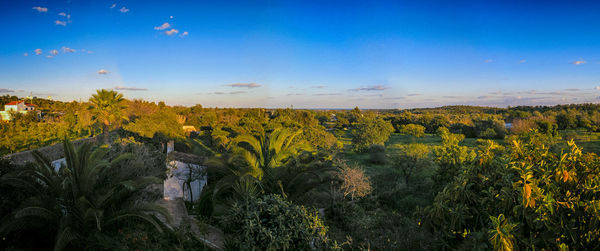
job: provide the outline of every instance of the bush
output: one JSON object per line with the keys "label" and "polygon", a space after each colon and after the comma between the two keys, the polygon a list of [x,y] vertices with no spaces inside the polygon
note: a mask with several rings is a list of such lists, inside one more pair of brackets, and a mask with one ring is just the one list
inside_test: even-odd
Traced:
{"label": "bush", "polygon": [[386,148],[382,145],[374,144],[375,145],[371,145],[368,149],[369,155],[369,161],[374,164],[385,164],[387,161],[387,157],[385,152]]}
{"label": "bush", "polygon": [[420,125],[414,124],[406,124],[408,125],[404,125],[400,126],[399,131],[400,133],[414,136],[415,137],[423,137],[425,134],[425,127]]}
{"label": "bush", "polygon": [[242,201],[234,204],[226,215],[220,219],[223,226],[230,238],[227,243],[228,247],[238,250],[300,250],[325,249],[328,245],[328,241],[326,235],[327,229],[315,210],[308,210],[302,206],[298,206],[286,201],[277,195],[265,195],[261,197],[249,197]]}

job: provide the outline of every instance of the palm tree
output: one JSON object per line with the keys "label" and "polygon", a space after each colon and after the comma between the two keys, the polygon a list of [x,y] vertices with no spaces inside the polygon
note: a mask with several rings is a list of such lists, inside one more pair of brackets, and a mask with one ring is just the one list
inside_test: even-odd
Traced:
{"label": "palm tree", "polygon": [[126,107],[123,103],[124,100],[123,95],[113,90],[108,90],[102,89],[97,91],[97,93],[92,95],[90,99],[91,105],[89,108],[92,112],[94,114],[94,118],[96,122],[102,125],[105,143],[108,143],[108,132],[113,124],[119,124],[123,120],[128,120],[123,111]]}
{"label": "palm tree", "polygon": [[250,174],[257,179],[261,179],[265,170],[269,168],[273,168],[281,166],[291,157],[305,150],[309,150],[312,148],[302,141],[296,142],[295,139],[302,134],[302,130],[292,130],[284,128],[278,128],[267,134],[256,137],[249,135],[238,135],[233,141],[237,147],[234,147],[234,153],[242,158],[249,164],[252,169]]}
{"label": "palm tree", "polygon": [[66,164],[58,172],[43,155],[35,151],[36,165],[18,171],[3,177],[1,181],[27,192],[30,196],[0,224],[0,234],[38,229],[54,234],[54,250],[94,248],[99,249],[114,249],[118,243],[115,232],[120,228],[140,223],[147,224],[162,233],[164,226],[156,216],[161,215],[169,221],[170,219],[165,209],[161,207],[141,199],[145,188],[152,184],[161,184],[162,180],[156,177],[142,177],[117,164],[133,156],[129,154],[123,154],[109,160],[107,148],[93,147],[89,144],[84,144],[76,150],[70,141],[63,142]]}
{"label": "palm tree", "polygon": [[[284,154],[288,157],[279,162],[286,164],[276,165],[274,160],[262,162],[254,159],[260,157],[253,155],[248,149],[231,155],[225,154],[219,157],[213,158],[206,163],[209,180],[207,187],[203,189],[200,199],[201,211],[207,215],[214,213],[225,212],[227,208],[235,202],[259,194],[278,194],[291,201],[298,201],[309,192],[314,189],[318,189],[322,184],[327,183],[334,178],[337,170],[332,163],[331,158],[328,154],[320,153],[315,154],[306,150],[299,154]],[[284,151],[271,151],[282,155],[278,156],[271,155],[272,159],[281,159]],[[260,167],[262,163],[271,163],[272,167]],[[260,176],[256,175],[258,169]]]}

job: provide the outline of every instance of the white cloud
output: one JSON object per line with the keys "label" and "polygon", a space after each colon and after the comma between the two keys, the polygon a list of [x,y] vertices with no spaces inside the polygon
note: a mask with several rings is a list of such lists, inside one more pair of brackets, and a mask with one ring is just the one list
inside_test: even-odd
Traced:
{"label": "white cloud", "polygon": [[519,64],[525,63],[526,61],[526,59],[521,59],[519,62]]}
{"label": "white cloud", "polygon": [[55,57],[51,55],[47,55],[46,58],[50,58],[48,59]]}
{"label": "white cloud", "polygon": [[113,88],[116,90],[133,91],[146,91],[149,90],[145,88],[129,87],[121,86],[117,86]]}
{"label": "white cloud", "polygon": [[65,21],[56,20],[55,23],[57,25],[66,26],[67,24],[67,22]]}
{"label": "white cloud", "polygon": [[104,69],[102,69],[100,70],[96,73],[103,75],[105,75],[109,73],[110,72]]}
{"label": "white cloud", "polygon": [[36,55],[39,55],[43,53],[42,50],[43,49],[38,49],[40,48],[34,50]]}
{"label": "white cloud", "polygon": [[117,4],[116,3],[112,4],[109,8],[111,8],[111,9],[115,8]]}
{"label": "white cloud", "polygon": [[576,65],[580,65],[588,63],[584,60],[578,60],[573,62],[570,64]]}
{"label": "white cloud", "polygon": [[247,88],[249,89],[261,87],[262,85],[254,83],[236,83],[227,85],[226,86],[241,88]]}
{"label": "white cloud", "polygon": [[66,17],[68,15],[64,12],[57,13],[59,14],[57,15],[62,16]]}
{"label": "white cloud", "polygon": [[600,90],[600,86],[596,86],[595,89],[596,90]]}
{"label": "white cloud", "polygon": [[321,89],[327,87],[323,85],[319,85],[317,86],[312,86],[311,88]]}
{"label": "white cloud", "polygon": [[130,9],[125,8],[127,7],[122,7],[119,11],[123,13],[126,13],[130,11]]}
{"label": "white cloud", "polygon": [[28,53],[25,53],[22,55],[27,56],[28,56]]}
{"label": "white cloud", "polygon": [[48,8],[44,7],[36,6],[32,8],[32,9],[36,10],[41,13],[41,12],[45,12],[44,13],[48,11]]}
{"label": "white cloud", "polygon": [[51,50],[50,52],[52,55],[56,55],[60,52],[58,50],[54,49],[55,50]]}
{"label": "white cloud", "polygon": [[14,90],[12,90],[4,88],[0,88],[0,93],[5,93],[14,92]]}
{"label": "white cloud", "polygon": [[64,46],[61,48],[62,51],[66,53],[69,52],[67,53],[72,53],[76,51],[77,50]]}
{"label": "white cloud", "polygon": [[186,31],[184,31],[181,35],[180,33],[180,37],[182,37],[182,38],[190,34]]}
{"label": "white cloud", "polygon": [[170,29],[172,30],[168,30],[164,32],[165,34],[169,36],[177,34],[179,31],[176,29]]}
{"label": "white cloud", "polygon": [[494,62],[493,61],[493,59],[487,59],[483,62],[488,63]]}
{"label": "white cloud", "polygon": [[167,22],[163,23],[162,25],[154,27],[155,30],[164,30],[171,27],[171,25]]}

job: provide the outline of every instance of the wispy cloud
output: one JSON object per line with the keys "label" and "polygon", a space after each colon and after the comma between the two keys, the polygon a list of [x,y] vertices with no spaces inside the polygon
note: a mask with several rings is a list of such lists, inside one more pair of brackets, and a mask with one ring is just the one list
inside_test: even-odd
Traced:
{"label": "wispy cloud", "polygon": [[520,61],[519,59],[519,64],[522,64],[526,62],[526,59],[521,59]]}
{"label": "wispy cloud", "polygon": [[327,87],[323,85],[319,85],[317,86],[313,86],[310,88],[322,89]]}
{"label": "wispy cloud", "polygon": [[115,8],[117,4],[115,3],[114,3],[108,8],[112,9]]}
{"label": "wispy cloud", "polygon": [[105,75],[109,73],[110,72],[104,69],[102,69],[97,72],[97,73],[101,75]]}
{"label": "wispy cloud", "polygon": [[576,88],[568,88],[563,90],[567,91],[579,91],[582,89]]}
{"label": "wispy cloud", "polygon": [[167,22],[163,23],[163,24],[159,26],[155,26],[154,29],[157,30],[164,30],[171,27],[171,25]]}
{"label": "wispy cloud", "polygon": [[483,62],[488,63],[494,62],[493,61],[493,59],[487,59]]}
{"label": "wispy cloud", "polygon": [[576,65],[580,65],[588,63],[584,60],[576,60],[578,61],[574,61],[570,64]]}
{"label": "wispy cloud", "polygon": [[67,22],[65,21],[56,20],[55,22],[55,26],[56,25],[66,26],[67,24]]}
{"label": "wispy cloud", "polygon": [[350,89],[348,90],[352,91],[382,91],[388,89],[389,89],[389,87],[381,85],[376,85],[372,86],[358,88]]}
{"label": "wispy cloud", "polygon": [[39,6],[34,6],[36,7],[31,8],[39,12],[39,13],[43,13],[41,12],[46,13],[48,10],[48,8]]}
{"label": "wispy cloud", "polygon": [[285,96],[300,96],[305,94],[299,93],[290,93]]}
{"label": "wispy cloud", "polygon": [[243,91],[237,91],[225,92],[221,91],[217,91],[215,92],[209,93],[207,94],[220,95],[232,95],[248,93],[249,92]]}
{"label": "wispy cloud", "polygon": [[131,91],[146,91],[149,90],[145,88],[129,87],[121,86],[117,86],[113,88],[116,90]]}
{"label": "wispy cloud", "polygon": [[57,15],[62,16],[66,17],[68,15],[64,12],[57,13],[59,14]]}
{"label": "wispy cloud", "polygon": [[55,56],[49,55],[48,55],[45,57],[50,59],[54,57]]}
{"label": "wispy cloud", "polygon": [[55,50],[51,50],[50,52],[52,55],[56,55],[60,52],[58,50],[54,49]]}
{"label": "wispy cloud", "polygon": [[600,90],[600,86],[596,86],[595,89],[596,90]]}
{"label": "wispy cloud", "polygon": [[171,36],[176,34],[180,31],[176,29],[170,29],[172,30],[168,30],[164,32],[166,35]]}
{"label": "wispy cloud", "polygon": [[184,31],[181,35],[180,33],[180,37],[182,38],[188,35],[189,35],[188,31]]}
{"label": "wispy cloud", "polygon": [[407,94],[407,96],[413,97],[414,96],[419,96],[423,94],[413,93],[411,94]]}
{"label": "wispy cloud", "polygon": [[338,96],[343,94],[340,93],[321,93],[317,94],[314,94],[314,96]]}
{"label": "wispy cloud", "polygon": [[4,88],[0,88],[0,93],[7,93],[14,92],[14,90],[12,90]]}
{"label": "wispy cloud", "polygon": [[42,49],[38,49],[40,48],[34,50],[34,51],[36,55],[39,55],[43,53]]}
{"label": "wispy cloud", "polygon": [[60,49],[64,52],[67,53],[72,53],[76,51],[77,50],[64,46]]}
{"label": "wispy cloud", "polygon": [[387,97],[383,99],[387,100],[399,100],[406,99],[406,97]]}
{"label": "wispy cloud", "polygon": [[22,54],[26,57],[30,54],[27,53]]}
{"label": "wispy cloud", "polygon": [[442,98],[454,99],[459,98],[458,96],[442,96]]}
{"label": "wispy cloud", "polygon": [[130,10],[131,9],[127,9],[127,8],[123,6],[121,9],[119,9],[120,12],[125,13],[129,12]]}
{"label": "wispy cloud", "polygon": [[480,99],[488,99],[493,97],[490,96],[480,96],[476,98]]}
{"label": "wispy cloud", "polygon": [[226,85],[224,86],[227,86],[239,88],[249,88],[247,89],[258,88],[262,86],[262,85],[254,83],[235,83]]}

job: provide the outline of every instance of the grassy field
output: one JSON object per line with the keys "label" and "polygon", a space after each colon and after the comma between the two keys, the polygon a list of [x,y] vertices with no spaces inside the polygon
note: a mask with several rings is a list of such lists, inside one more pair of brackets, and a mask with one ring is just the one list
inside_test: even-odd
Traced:
{"label": "grassy field", "polygon": [[596,132],[588,132],[584,130],[567,130],[559,132],[564,142],[559,143],[566,147],[566,141],[573,139],[578,146],[583,148],[583,152],[592,152],[600,155],[600,133]]}
{"label": "grassy field", "polygon": [[[381,174],[389,171],[390,163],[380,165],[372,164],[369,160],[369,153],[358,153],[352,150],[350,131],[346,131],[345,135],[338,139],[344,144],[343,158],[347,160],[349,164],[356,164],[364,167],[367,174],[371,176]],[[566,148],[566,141],[570,139],[574,139],[577,145],[583,148],[583,152],[589,152],[600,153],[600,133],[593,133],[580,130],[568,130],[560,132],[562,140],[559,144]],[[399,150],[399,146],[414,143],[419,143],[431,146],[438,146],[442,144],[441,138],[434,134],[426,134],[424,137],[418,138],[411,136],[394,133],[386,143],[386,152],[392,155]],[[460,144],[472,148],[476,147],[477,138],[467,138]],[[501,145],[505,144],[504,140],[494,140]]]}

